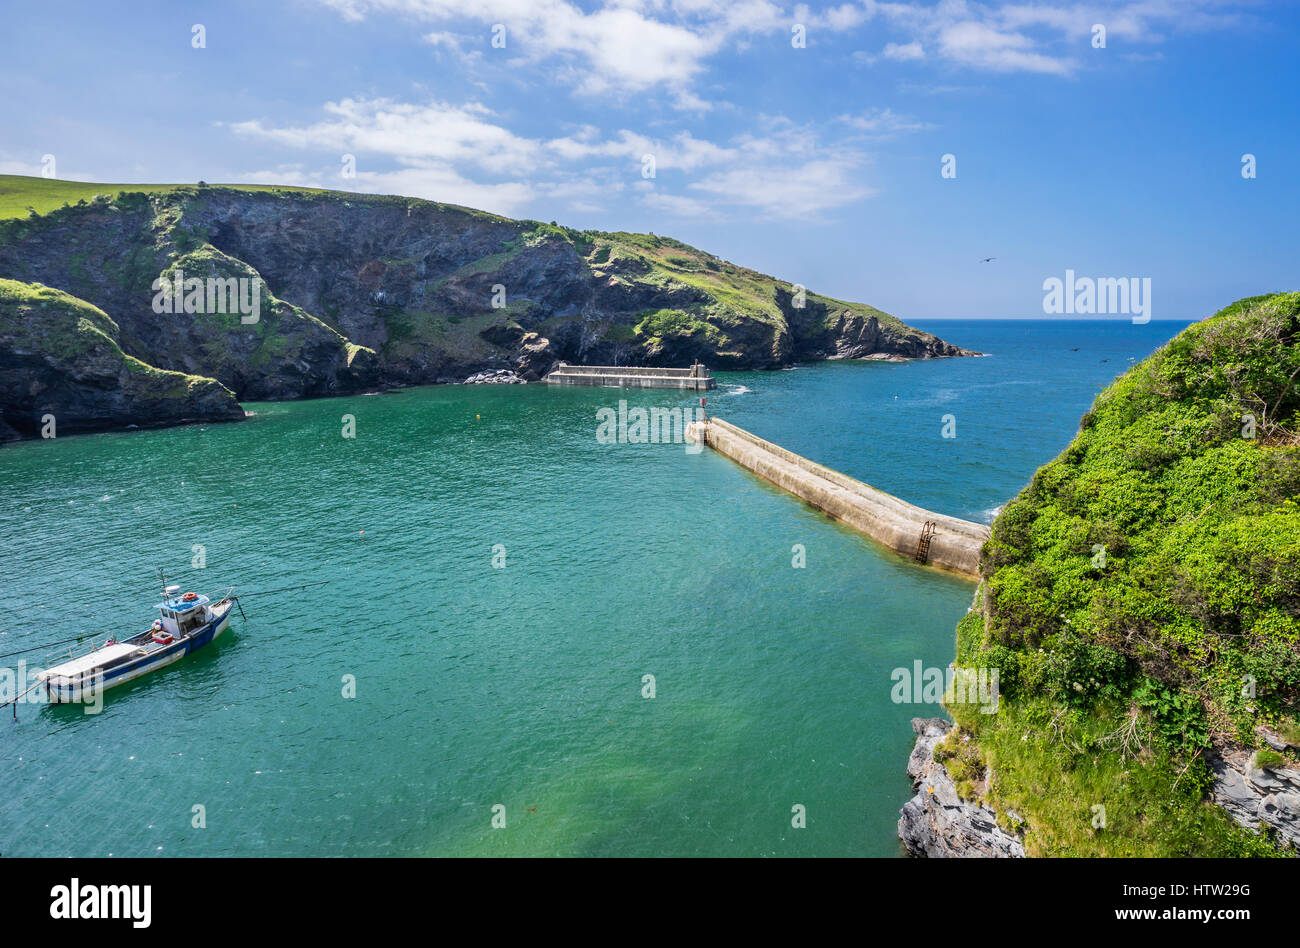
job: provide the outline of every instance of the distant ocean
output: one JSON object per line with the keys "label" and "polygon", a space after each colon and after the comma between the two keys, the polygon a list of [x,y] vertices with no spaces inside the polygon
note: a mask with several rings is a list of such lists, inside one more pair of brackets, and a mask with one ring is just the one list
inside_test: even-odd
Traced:
{"label": "distant ocean", "polygon": [[[29,441],[0,449],[0,538],[6,548],[0,606],[0,652],[86,633],[131,633],[151,621],[159,567],[184,588],[216,592],[232,582],[248,593],[325,579],[325,587],[248,599],[228,638],[181,663],[109,692],[97,717],[71,707],[22,706],[0,739],[0,837],[5,855],[897,855],[896,812],[908,796],[909,718],[941,714],[939,707],[890,703],[893,668],[946,667],[974,585],[892,555],[711,452],[688,454],[681,445],[597,444],[595,410],[618,403],[685,408],[696,400],[681,393],[527,386],[443,386],[329,400],[251,405],[246,423]],[[985,522],[1073,437],[1079,418],[1105,384],[1187,325],[1169,322],[932,320],[913,324],[990,357],[903,363],[817,363],[777,372],[721,373],[708,410],[781,445],[932,510]],[[356,416],[356,439],[341,438],[343,414]],[[795,806],[806,811],[806,828],[791,826]],[[507,825],[492,828],[498,803]]]}

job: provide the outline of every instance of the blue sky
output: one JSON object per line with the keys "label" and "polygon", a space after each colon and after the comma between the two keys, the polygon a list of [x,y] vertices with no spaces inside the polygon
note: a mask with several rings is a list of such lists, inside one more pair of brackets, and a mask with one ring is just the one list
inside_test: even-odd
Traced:
{"label": "blue sky", "polygon": [[[1071,269],[1085,276],[1150,278],[1155,318],[1198,318],[1243,295],[1300,287],[1300,4],[1162,0],[1062,3],[920,2],[790,5],[758,0],[630,0],[603,4],[548,0],[293,0],[285,2],[83,4],[53,1],[6,8],[0,50],[0,172],[39,174],[43,155],[55,155],[57,177],[120,182],[275,182],[419,196],[586,228],[654,231],[832,296],[868,302],[904,317],[1042,315],[1043,281]],[[1242,178],[1242,155],[1255,155],[1257,178]],[[941,177],[943,155],[955,155],[956,177]],[[344,154],[356,158],[356,177],[342,176]],[[206,46],[193,48],[193,25],[203,24]],[[1106,27],[1105,48],[1094,48],[1094,24]],[[491,45],[497,24],[504,27],[505,48]],[[647,153],[655,158],[654,178],[643,176]]]}

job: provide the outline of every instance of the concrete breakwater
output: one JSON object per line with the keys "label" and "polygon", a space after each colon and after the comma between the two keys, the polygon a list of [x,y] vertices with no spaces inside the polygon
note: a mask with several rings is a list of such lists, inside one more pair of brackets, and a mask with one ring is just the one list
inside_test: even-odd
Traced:
{"label": "concrete breakwater", "polygon": [[817,464],[715,417],[689,425],[685,436],[692,441],[700,440],[756,474],[899,553],[926,563],[978,578],[980,549],[991,533],[988,526],[924,510],[827,467]]}
{"label": "concrete breakwater", "polygon": [[617,387],[699,390],[710,390],[716,388],[716,380],[705,366],[698,364],[688,368],[678,368],[615,366],[575,366],[562,362],[544,379],[548,384]]}

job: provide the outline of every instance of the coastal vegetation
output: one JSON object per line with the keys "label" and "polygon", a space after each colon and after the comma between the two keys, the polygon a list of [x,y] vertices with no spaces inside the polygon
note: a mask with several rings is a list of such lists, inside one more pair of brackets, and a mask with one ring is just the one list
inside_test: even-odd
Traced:
{"label": "coastal vegetation", "polygon": [[1260,855],[1278,852],[1270,829],[1246,830],[1208,799],[1217,758],[1235,748],[1254,749],[1253,768],[1295,767],[1300,687],[1300,292],[1243,299],[1190,327],[1106,388],[1082,420],[1078,436],[997,516],[981,562],[982,581],[973,608],[957,627],[957,666],[999,669],[1001,704],[995,716],[955,703],[950,708],[958,725],[945,746],[968,745],[965,762],[954,775],[967,795],[981,799],[1022,830],[1029,855]]}

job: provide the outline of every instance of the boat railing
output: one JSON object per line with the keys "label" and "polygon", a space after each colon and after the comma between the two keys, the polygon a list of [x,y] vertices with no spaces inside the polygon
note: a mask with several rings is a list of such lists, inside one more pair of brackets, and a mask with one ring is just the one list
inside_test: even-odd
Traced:
{"label": "boat railing", "polygon": [[89,654],[104,647],[98,637],[92,637],[86,641],[47,653],[43,659],[42,669],[47,669],[55,666]]}

